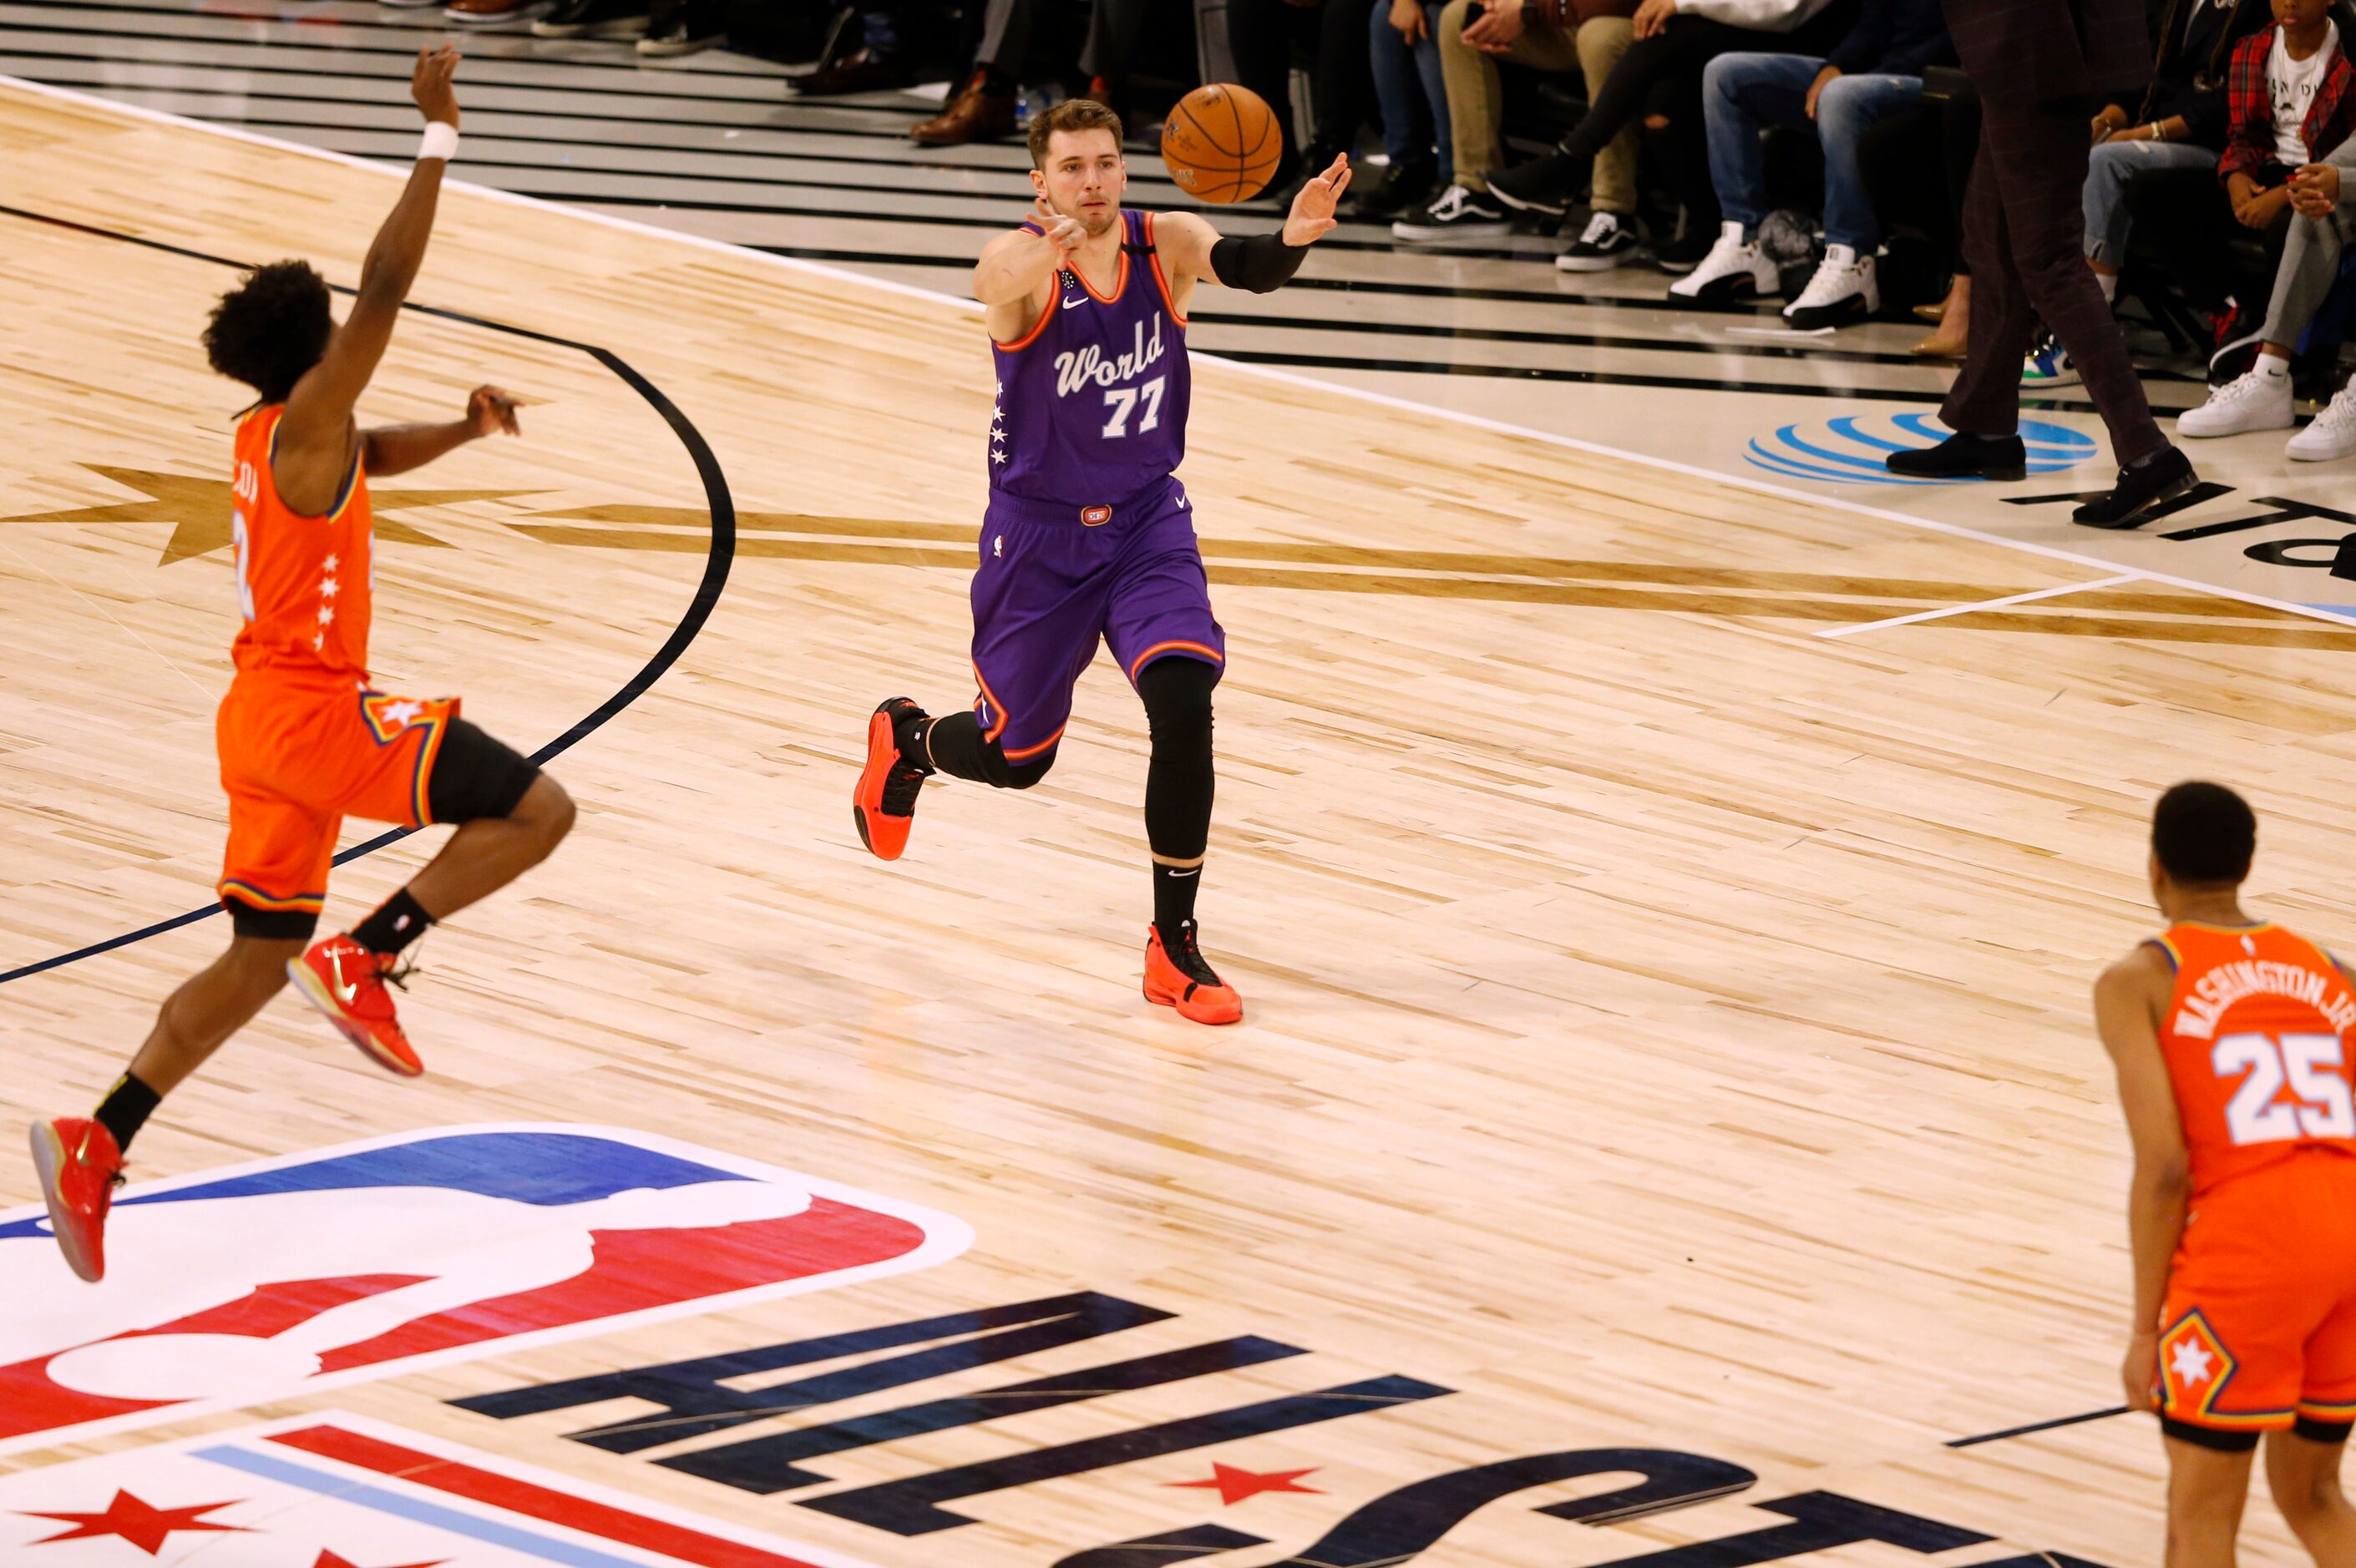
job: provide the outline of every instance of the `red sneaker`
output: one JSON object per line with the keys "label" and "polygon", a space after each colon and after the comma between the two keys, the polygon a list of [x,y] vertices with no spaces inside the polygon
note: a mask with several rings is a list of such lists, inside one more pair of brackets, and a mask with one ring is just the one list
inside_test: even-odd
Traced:
{"label": "red sneaker", "polygon": [[903,853],[912,825],[916,801],[928,770],[908,763],[902,757],[896,741],[896,725],[903,720],[927,717],[912,699],[895,697],[878,705],[868,725],[866,761],[854,791],[854,824],[863,845],[881,859],[894,860]]}
{"label": "red sneaker", "polygon": [[313,944],[299,958],[288,960],[288,973],[305,998],[371,1060],[400,1076],[420,1076],[423,1067],[399,1024],[386,982],[396,979],[394,957],[371,953],[348,935],[338,935]]}
{"label": "red sneaker", "polygon": [[122,1156],[112,1135],[100,1123],[80,1118],[58,1118],[33,1123],[29,1144],[56,1239],[73,1272],[85,1282],[99,1283],[104,1275],[103,1231],[113,1188],[122,1182]]}
{"label": "red sneaker", "polygon": [[1243,1015],[1239,995],[1221,980],[1199,952],[1195,923],[1190,920],[1182,926],[1182,940],[1175,952],[1165,947],[1158,927],[1151,927],[1145,958],[1143,994],[1151,1002],[1173,1008],[1182,1017],[1203,1024],[1222,1025],[1238,1022]]}

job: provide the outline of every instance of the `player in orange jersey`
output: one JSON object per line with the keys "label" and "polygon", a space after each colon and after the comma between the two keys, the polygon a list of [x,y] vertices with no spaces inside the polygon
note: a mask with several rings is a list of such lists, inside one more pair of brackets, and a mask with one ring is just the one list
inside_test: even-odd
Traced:
{"label": "player in orange jersey", "polygon": [[[217,890],[234,927],[229,951],[171,994],[129,1068],[91,1117],[41,1120],[31,1128],[32,1149],[55,1233],[70,1266],[86,1281],[103,1277],[103,1224],[126,1147],[155,1105],[293,978],[304,997],[375,1062],[403,1076],[422,1072],[385,988],[408,943],[543,859],[569,830],[574,812],[566,793],[526,759],[461,719],[456,699],[411,699],[372,690],[367,663],[372,578],[369,477],[412,470],[483,435],[519,432],[514,400],[496,388],[477,388],[459,421],[360,430],[353,411],[386,348],[427,246],[446,162],[457,146],[454,49],[419,52],[412,89],[428,127],[412,177],[371,245],[347,319],[333,321],[328,287],[306,263],[288,261],[255,270],[220,302],[203,336],[210,364],[257,394],[236,433],[233,530],[241,627],[232,646],[236,674],[217,717],[217,748],[230,814],[226,865]],[[344,816],[412,826],[455,823],[458,830],[407,886],[347,933],[312,942]]]}
{"label": "player in orange jersey", "polygon": [[2170,925],[2104,972],[2095,987],[2096,1023],[2115,1064],[2135,1154],[2129,1212],[2136,1300],[2123,1375],[2130,1406],[2159,1413],[2169,1465],[2169,1568],[2231,1565],[2254,1452],[2265,1434],[2268,1483],[2282,1514],[2319,1564],[2356,1566],[2356,1518],[2337,1477],[2356,1406],[2356,996],[2344,965],[2303,937],[2244,912],[2237,897],[2254,850],[2255,817],[2238,795],[2213,783],[2182,783],[2166,792],[2155,808],[2149,872],[2154,898]]}

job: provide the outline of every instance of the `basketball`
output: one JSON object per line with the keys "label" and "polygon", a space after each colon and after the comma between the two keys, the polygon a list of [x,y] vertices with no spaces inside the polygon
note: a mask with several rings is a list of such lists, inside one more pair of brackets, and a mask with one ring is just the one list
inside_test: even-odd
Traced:
{"label": "basketball", "polygon": [[1173,108],[1164,123],[1161,152],[1176,185],[1190,195],[1208,203],[1224,204],[1249,199],[1260,192],[1275,172],[1283,149],[1283,134],[1275,114],[1259,94],[1233,84],[1207,84],[1190,91]]}

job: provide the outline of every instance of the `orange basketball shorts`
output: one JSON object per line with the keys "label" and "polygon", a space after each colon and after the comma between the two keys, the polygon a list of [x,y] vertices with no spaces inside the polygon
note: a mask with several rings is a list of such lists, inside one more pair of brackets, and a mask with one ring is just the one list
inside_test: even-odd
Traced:
{"label": "orange basketball shorts", "polygon": [[2323,1149],[2309,1149],[2227,1183],[2195,1201],[2172,1265],[2159,1346],[2160,1413],[2186,1425],[2229,1433],[2289,1427],[2300,1417],[2328,1424],[2356,1419],[2356,1159]]}
{"label": "orange basketball shorts", "polygon": [[225,903],[262,912],[316,913],[323,907],[333,855],[345,815],[412,827],[429,824],[428,783],[444,735],[461,709],[457,699],[420,699],[262,675],[240,674],[218,712],[217,737],[221,779],[230,802],[230,832],[219,893]]}

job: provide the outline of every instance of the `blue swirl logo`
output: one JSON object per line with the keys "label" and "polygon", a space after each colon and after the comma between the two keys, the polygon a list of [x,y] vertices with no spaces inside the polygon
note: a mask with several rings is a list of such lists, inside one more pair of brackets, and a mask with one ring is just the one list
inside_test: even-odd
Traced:
{"label": "blue swirl logo", "polygon": [[[1815,425],[1790,424],[1750,443],[1745,456],[1751,464],[1780,475],[1838,483],[1892,485],[1933,485],[1982,482],[1975,478],[1946,480],[1899,476],[1889,472],[1884,462],[1889,453],[1934,446],[1949,433],[1928,414],[1916,412],[1873,419],[1844,416]],[[2094,455],[2098,449],[2091,437],[2053,422],[2024,419],[2019,426],[2026,449],[2028,472],[2033,475],[2072,467]]]}

